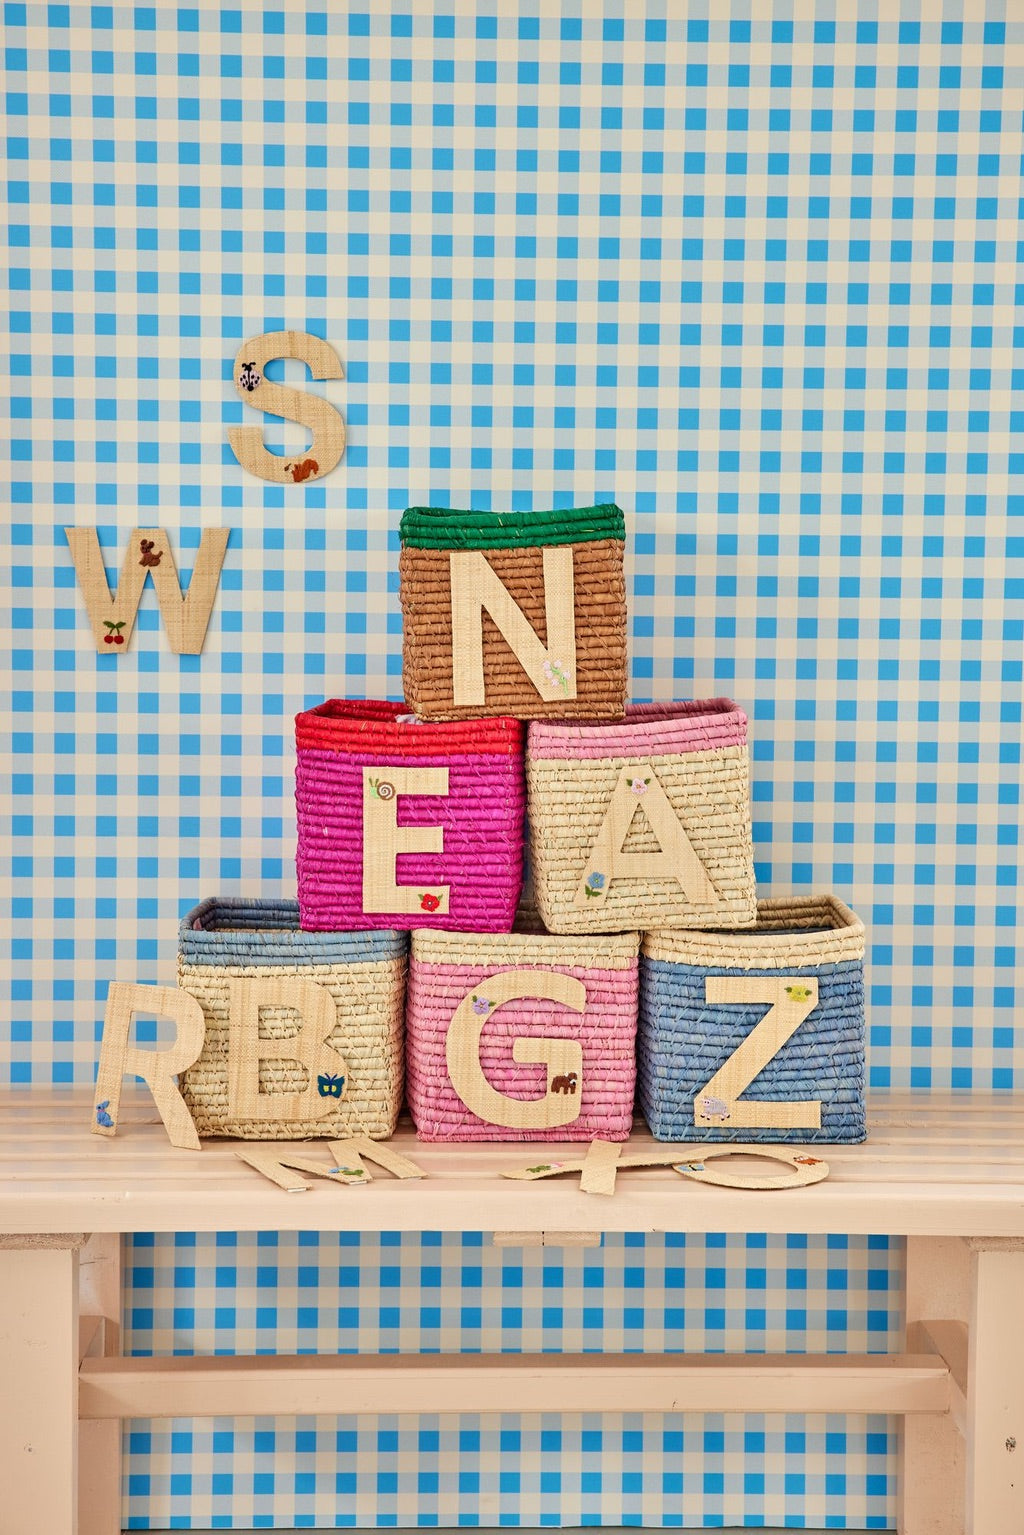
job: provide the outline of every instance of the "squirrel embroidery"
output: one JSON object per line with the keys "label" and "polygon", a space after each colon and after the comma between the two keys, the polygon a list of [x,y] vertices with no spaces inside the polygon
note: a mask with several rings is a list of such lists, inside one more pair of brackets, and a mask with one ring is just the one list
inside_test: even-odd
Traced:
{"label": "squirrel embroidery", "polygon": [[319,467],[317,461],[308,458],[300,462],[296,461],[283,466],[287,472],[292,472],[293,482],[298,483],[318,473]]}

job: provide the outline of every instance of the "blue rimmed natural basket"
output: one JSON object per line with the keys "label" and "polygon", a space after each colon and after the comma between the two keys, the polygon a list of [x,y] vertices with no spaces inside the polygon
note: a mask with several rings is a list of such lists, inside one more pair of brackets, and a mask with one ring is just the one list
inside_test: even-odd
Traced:
{"label": "blue rimmed natural basket", "polygon": [[[865,1023],[863,965],[866,930],[858,917],[836,897],[829,895],[759,901],[757,927],[736,932],[663,930],[646,933],[642,947],[638,1058],[638,1101],[656,1138],[667,1141],[858,1142],[865,1138]],[[721,1096],[708,1086],[768,1013],[772,991],[787,1005],[816,999],[803,1020],[738,1097],[771,1105],[820,1102],[820,1125],[757,1127],[741,1124],[730,1094]],[[708,1000],[712,994],[746,994],[747,1001]],[[784,1121],[782,1108],[770,1111]]]}
{"label": "blue rimmed natural basket", "polygon": [[[317,933],[300,931],[297,901],[210,897],[185,916],[180,928],[178,984],[200,1001],[206,1019],[206,1039],[201,1057],[182,1077],[181,1088],[200,1135],[269,1139],[363,1135],[382,1140],[393,1134],[404,1093],[404,1007],[408,936],[396,931]],[[328,991],[338,1013],[336,1025],[328,1039],[347,1062],[347,1090],[330,1114],[312,1119],[239,1119],[229,1114],[229,984],[232,978],[281,979],[286,997],[289,980],[310,981]],[[301,1092],[309,1079],[300,1063],[284,1056],[258,1062],[260,1098]],[[260,1035],[285,1039],[296,1030],[296,1015],[285,1005],[260,1008]]]}

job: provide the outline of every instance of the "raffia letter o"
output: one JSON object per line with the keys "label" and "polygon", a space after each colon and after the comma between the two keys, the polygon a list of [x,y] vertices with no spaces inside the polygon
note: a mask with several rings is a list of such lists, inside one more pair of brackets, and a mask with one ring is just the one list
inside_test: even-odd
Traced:
{"label": "raffia letter o", "polygon": [[[586,1007],[586,989],[578,979],[561,973],[524,969],[507,971],[483,981],[462,999],[453,1016],[446,1036],[446,1061],[451,1082],[460,1099],[486,1123],[520,1129],[544,1129],[572,1123],[579,1117],[581,1107],[583,1053],[578,1040],[520,1036],[513,1041],[512,1056],[518,1064],[539,1063],[547,1066],[544,1096],[526,1101],[508,1097],[494,1089],[485,1077],[480,1062],[480,1041],[484,1024],[498,1006],[515,999],[547,998],[582,1014]],[[551,1091],[555,1077],[575,1072],[579,1086],[576,1093],[560,1095]],[[474,1010],[474,999],[486,998],[491,1006],[482,1014]]]}

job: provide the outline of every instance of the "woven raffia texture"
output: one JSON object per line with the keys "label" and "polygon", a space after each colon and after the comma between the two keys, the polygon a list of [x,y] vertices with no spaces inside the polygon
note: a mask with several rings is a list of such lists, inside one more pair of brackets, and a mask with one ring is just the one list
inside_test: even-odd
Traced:
{"label": "woven raffia texture", "polygon": [[[207,1023],[203,1055],[181,1078],[181,1090],[201,1135],[274,1140],[364,1134],[379,1140],[392,1135],[403,1100],[403,1025],[408,939],[404,932],[314,934],[301,931],[296,902],[211,898],[198,905],[181,923],[177,982],[200,1002]],[[348,1069],[347,1094],[328,1117],[309,1120],[237,1120],[228,1117],[228,984],[231,977],[289,977],[313,982],[330,993],[337,1009],[337,1025],[328,1041],[344,1056]],[[295,1093],[306,1088],[306,1072],[298,1062],[271,1059],[259,1063],[260,1094]],[[283,1039],[296,1031],[296,1014],[283,1007],[268,1007],[260,1012],[260,1034]]]}
{"label": "woven raffia texture", "polygon": [[[622,724],[594,725],[534,721],[529,728],[527,751],[528,814],[531,860],[537,905],[551,932],[611,932],[629,928],[749,926],[755,921],[756,909],[745,714],[727,699],[628,706]],[[612,878],[601,906],[576,904],[577,893],[622,769],[634,764],[640,781],[651,766],[718,897],[713,903],[689,900],[675,877]],[[657,852],[659,844],[637,798],[637,810],[623,845],[625,853]]]}
{"label": "woven raffia texture", "polygon": [[[624,520],[620,508],[609,505],[553,512],[494,514],[411,507],[401,523],[400,596],[403,613],[403,687],[411,708],[424,718],[451,719],[496,715],[538,718],[622,719],[627,691],[626,606],[623,566]],[[544,591],[543,547],[572,546],[576,649],[576,697],[545,701],[540,695],[486,611],[482,617],[485,703],[464,706],[454,703],[450,553],[461,550],[486,550],[486,559],[542,642],[547,643]]]}
{"label": "woven raffia texture", "polygon": [[[297,876],[302,928],[317,931],[425,925],[466,930],[507,931],[512,927],[522,882],[525,797],[522,726],[514,719],[445,723],[413,721],[402,703],[333,700],[296,717]],[[444,832],[442,853],[400,853],[395,862],[397,884],[429,891],[448,886],[448,914],[423,908],[414,914],[366,912],[363,906],[363,767],[386,770],[393,766],[447,768],[448,795],[399,795],[397,814],[399,826],[440,826]]]}
{"label": "woven raffia texture", "polygon": [[[642,945],[640,1019],[638,1037],[638,1100],[655,1137],[667,1141],[858,1142],[865,1138],[865,1025],[863,963],[865,936],[863,923],[835,896],[769,899],[759,903],[757,928],[744,932],[650,932]],[[708,975],[777,976],[781,973],[818,979],[818,1004],[742,1095],[748,1100],[821,1100],[821,1129],[787,1129],[694,1125],[693,1100],[768,1011],[765,1003],[711,1005],[704,998]]]}
{"label": "woven raffia texture", "polygon": [[[485,1140],[512,1141],[626,1139],[633,1117],[638,968],[636,932],[596,938],[557,938],[539,931],[490,936],[419,931],[414,934],[407,1007],[407,1096],[421,1140]],[[583,1052],[579,1119],[551,1130],[524,1130],[488,1124],[463,1103],[451,1084],[446,1065],[446,1033],[454,1012],[469,991],[486,991],[486,980],[511,969],[560,971],[578,979],[586,989],[586,1010],[582,1015],[543,998],[505,1002],[487,1019],[481,1035],[480,1062],[487,1081],[508,1097],[533,1100],[543,1093],[546,1079],[543,1065],[517,1064],[512,1057],[513,1040],[521,1035],[578,1040]]]}

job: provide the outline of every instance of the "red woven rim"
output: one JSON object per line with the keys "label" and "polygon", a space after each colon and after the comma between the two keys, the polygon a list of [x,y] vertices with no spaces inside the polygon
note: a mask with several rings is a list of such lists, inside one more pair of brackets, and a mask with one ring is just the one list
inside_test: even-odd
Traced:
{"label": "red woven rim", "polygon": [[428,756],[451,752],[468,754],[487,753],[510,756],[522,753],[525,727],[519,720],[504,716],[443,722],[398,723],[398,716],[411,712],[404,702],[331,699],[313,709],[296,715],[296,748],[357,752],[380,749],[412,756]]}

